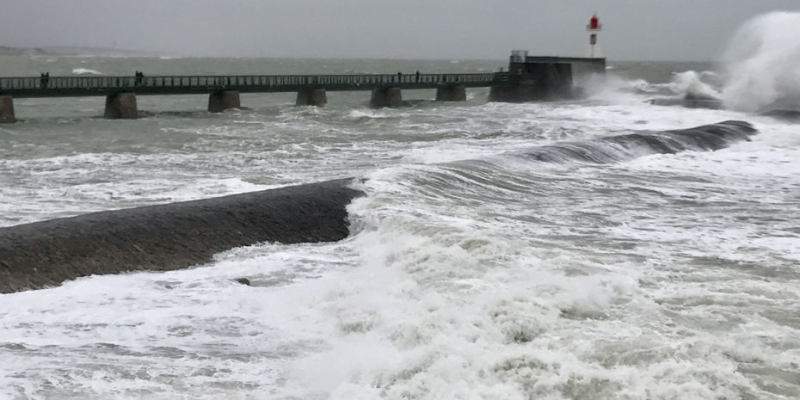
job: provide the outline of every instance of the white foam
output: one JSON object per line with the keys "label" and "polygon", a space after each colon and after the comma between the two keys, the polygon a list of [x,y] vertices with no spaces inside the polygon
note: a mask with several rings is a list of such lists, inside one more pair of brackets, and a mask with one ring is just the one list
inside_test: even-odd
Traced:
{"label": "white foam", "polygon": [[[759,385],[760,379],[791,385],[772,376],[742,374],[729,354],[786,369],[794,362],[780,357],[781,350],[747,334],[750,329],[763,330],[783,344],[797,346],[797,328],[783,328],[759,317],[744,317],[749,307],[770,308],[770,302],[754,304],[753,292],[790,289],[792,280],[723,281],[718,287],[696,285],[670,277],[668,267],[686,243],[697,245],[696,257],[717,256],[733,261],[743,245],[758,249],[751,261],[775,256],[796,259],[800,239],[758,240],[770,230],[737,229],[722,222],[731,210],[704,214],[715,221],[691,223],[690,213],[676,220],[672,209],[642,208],[641,214],[592,189],[603,189],[611,180],[600,177],[634,173],[644,167],[681,178],[685,172],[696,178],[683,185],[665,177],[663,189],[655,173],[642,189],[660,188],[661,196],[677,199],[693,197],[700,201],[733,201],[732,197],[703,199],[702,195],[720,190],[746,204],[756,198],[746,188],[769,177],[774,167],[793,157],[760,159],[758,151],[775,152],[775,135],[787,135],[792,126],[776,123],[767,127],[763,140],[735,146],[732,151],[653,156],[614,166],[584,170],[588,179],[568,184],[557,193],[571,195],[571,203],[549,191],[560,186],[533,179],[520,206],[541,221],[531,225],[508,218],[508,203],[495,200],[463,203],[446,199],[458,191],[464,200],[472,190],[509,198],[481,180],[470,180],[453,169],[430,166],[377,171],[363,187],[372,195],[355,203],[350,211],[366,227],[354,242],[361,253],[361,266],[338,279],[306,305],[317,326],[327,326],[328,349],[296,363],[288,391],[299,396],[316,394],[331,398],[460,397],[547,398],[613,398],[622,392],[644,398],[651,394],[666,398],[675,393],[698,398],[756,393],[767,396],[771,389]],[[645,253],[599,248],[586,249],[579,238],[572,248],[560,239],[547,239],[547,221],[562,221],[561,216],[575,222],[564,227],[564,234],[584,236],[587,241],[599,234],[639,243]],[[618,229],[607,230],[579,220],[584,210],[601,218],[622,219]],[[702,267],[692,272],[713,279],[726,279],[723,271]],[[780,179],[793,175],[792,181],[780,183],[776,188],[789,188],[799,183],[791,168]],[[685,299],[718,306],[687,308],[680,306]],[[750,341],[752,351],[741,351],[741,337]],[[797,296],[778,296],[785,307]],[[738,328],[732,320],[747,319],[747,327]],[[785,192],[775,198],[787,210]],[[492,172],[470,169],[472,176]],[[696,179],[718,179],[717,185]],[[532,195],[542,189],[548,197]],[[419,187],[437,182],[430,190]],[[784,215],[782,227],[792,219]]]}
{"label": "white foam", "polygon": [[103,73],[99,71],[93,69],[81,68],[75,68],[71,71],[73,75],[103,75]]}
{"label": "white foam", "polygon": [[[324,333],[331,348],[296,363],[289,389],[292,393],[317,393],[334,398],[363,398],[407,396],[430,399],[462,393],[466,396],[502,395],[512,398],[559,396],[580,398],[597,391],[607,397],[623,391],[634,393],[656,392],[664,394],[681,391],[702,397],[718,395],[736,396],[742,389],[759,391],[757,385],[737,373],[736,365],[724,356],[739,346],[733,341],[720,343],[717,336],[701,327],[681,324],[682,329],[691,329],[702,345],[692,345],[693,340],[674,339],[666,345],[661,337],[673,330],[658,317],[665,310],[649,299],[649,289],[640,286],[658,274],[659,260],[646,261],[641,265],[621,253],[574,258],[571,250],[538,246],[530,240],[535,230],[522,235],[510,221],[467,218],[471,215],[505,213],[485,203],[459,206],[428,192],[400,183],[402,175],[448,174],[435,166],[376,172],[366,184],[372,197],[357,201],[350,211],[366,224],[366,229],[354,242],[362,255],[361,267],[328,284],[332,285],[306,304],[309,313],[318,315],[314,326],[328,326],[331,331]],[[688,289],[672,286],[678,292],[662,296],[668,302],[689,294]],[[453,174],[448,193],[462,186]],[[414,210],[407,209],[408,196],[415,198]],[[706,291],[693,294],[698,297],[716,296]],[[739,244],[747,241],[751,233],[736,239]],[[648,238],[653,242],[668,243],[662,239]],[[689,354],[672,346],[685,347]]]}
{"label": "white foam", "polygon": [[634,79],[632,80],[624,79],[615,75],[610,75],[600,76],[596,75],[587,81],[584,87],[587,91],[591,99],[616,104],[628,104],[630,105],[642,103],[644,99],[637,94],[643,94],[658,93],[662,89],[659,85],[650,83],[643,79]]}
{"label": "white foam", "polygon": [[[280,185],[259,185],[234,177],[197,177],[192,174],[178,177],[165,166],[172,165],[186,165],[205,162],[195,155],[178,155],[172,154],[144,155],[105,153],[84,153],[72,156],[61,156],[36,159],[20,159],[0,160],[0,169],[11,179],[25,178],[28,182],[26,186],[9,185],[0,194],[0,211],[5,211],[0,218],[0,226],[31,222],[49,218],[71,216],[86,212],[189,200],[266,189]],[[167,170],[151,171],[152,165],[160,165]],[[20,204],[17,199],[23,197],[29,198],[26,203]],[[119,168],[126,168],[124,175],[116,172]]]}
{"label": "white foam", "polygon": [[373,119],[377,119],[388,118],[392,116],[391,114],[384,110],[353,109],[349,112],[348,116],[353,119],[360,119],[364,118]]}
{"label": "white foam", "polygon": [[[594,76],[583,85],[593,99],[618,104],[634,104],[653,97],[696,96],[715,99],[719,99],[721,95],[713,82],[717,80],[717,74],[712,71],[704,71],[698,72],[690,70],[681,72],[673,72],[670,82],[652,83],[642,78],[628,79],[612,74]],[[646,98],[641,97],[646,94]]]}
{"label": "white foam", "polygon": [[[493,104],[413,110],[325,110],[318,114],[288,110],[257,124],[245,114],[229,124],[167,130],[162,134],[191,137],[186,147],[172,154],[102,153],[0,160],[2,216],[28,210],[39,219],[67,210],[74,213],[119,205],[118,197],[135,204],[201,197],[269,187],[244,177],[280,178],[282,183],[310,181],[319,177],[370,170],[368,181],[355,184],[370,194],[349,207],[354,236],[340,243],[287,246],[268,244],[237,249],[218,255],[210,267],[180,271],[83,278],[54,289],[0,296],[0,347],[4,362],[0,367],[0,397],[27,397],[170,398],[408,398],[519,399],[776,397],[797,394],[798,332],[798,247],[796,194],[800,184],[795,126],[763,117],[751,118],[764,133],[722,152],[651,155],[614,165],[543,164],[501,156],[474,163],[461,160],[567,140],[580,140],[644,129],[673,129],[745,117],[737,112],[659,107],[598,96],[584,103]],[[230,280],[247,276],[254,284],[247,288]],[[97,183],[103,172],[112,171],[115,179]],[[408,165],[452,160],[448,165]]]}
{"label": "white foam", "polygon": [[690,95],[719,99],[721,97],[720,93],[708,84],[702,81],[702,76],[710,76],[709,74],[699,73],[692,71],[687,71],[679,73],[675,73],[672,81],[669,86],[670,90],[677,94],[685,96]]}

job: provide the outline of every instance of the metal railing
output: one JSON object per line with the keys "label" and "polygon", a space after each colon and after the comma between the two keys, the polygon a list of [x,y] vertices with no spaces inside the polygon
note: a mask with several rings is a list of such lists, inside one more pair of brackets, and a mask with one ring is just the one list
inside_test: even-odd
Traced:
{"label": "metal railing", "polygon": [[339,88],[344,87],[357,88],[361,86],[390,86],[459,85],[483,85],[488,86],[510,82],[511,78],[507,73],[477,73],[475,74],[374,74],[342,75],[245,75],[223,76],[101,76],[79,77],[22,77],[0,78],[0,92],[7,90],[60,90],[83,89],[114,90],[122,89],[135,91],[139,89],[158,88],[216,89],[223,88],[250,88],[279,89],[283,87],[324,87]]}

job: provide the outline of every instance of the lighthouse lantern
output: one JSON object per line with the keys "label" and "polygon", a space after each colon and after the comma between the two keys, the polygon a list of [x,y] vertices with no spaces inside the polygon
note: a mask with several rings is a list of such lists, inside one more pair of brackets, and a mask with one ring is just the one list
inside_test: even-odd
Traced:
{"label": "lighthouse lantern", "polygon": [[596,14],[591,17],[589,26],[588,27],[589,30],[600,30],[599,18],[598,18]]}

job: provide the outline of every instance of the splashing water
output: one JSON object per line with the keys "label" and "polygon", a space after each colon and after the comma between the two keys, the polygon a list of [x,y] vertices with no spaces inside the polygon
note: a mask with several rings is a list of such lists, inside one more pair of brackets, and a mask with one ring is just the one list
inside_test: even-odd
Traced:
{"label": "splashing water", "polygon": [[796,109],[800,104],[800,38],[795,34],[796,28],[800,23],[800,12],[775,12],[759,16],[749,21],[738,31],[729,45],[725,57],[728,67],[728,81],[723,92],[723,98],[726,108],[742,111],[763,111],[771,109]]}
{"label": "splashing water", "polygon": [[101,75],[103,74],[99,71],[91,69],[81,68],[76,68],[72,70],[72,74],[77,75]]}
{"label": "splashing water", "polygon": [[637,104],[643,101],[639,95],[673,98],[677,95],[682,98],[687,97],[718,100],[722,97],[718,89],[720,85],[717,74],[712,71],[697,72],[693,70],[686,70],[681,72],[671,72],[671,79],[667,82],[654,83],[642,78],[627,79],[623,77],[610,74],[590,80],[583,86],[593,99],[618,103]]}
{"label": "splashing water", "polygon": [[669,83],[669,89],[675,93],[686,96],[694,96],[707,98],[720,99],[720,93],[707,83],[702,80],[703,77],[709,75],[710,71],[705,71],[701,73],[698,73],[694,71],[686,71],[684,72],[676,73],[675,72],[671,83]]}

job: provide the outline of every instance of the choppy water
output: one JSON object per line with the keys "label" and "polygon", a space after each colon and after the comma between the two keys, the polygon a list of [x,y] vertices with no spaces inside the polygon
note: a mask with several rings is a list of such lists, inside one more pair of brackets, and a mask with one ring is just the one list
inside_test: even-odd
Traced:
{"label": "choppy water", "polygon": [[[10,225],[101,210],[214,196],[346,176],[368,177],[361,188],[369,194],[349,207],[354,235],[340,243],[286,246],[270,244],[230,250],[209,265],[183,271],[84,278],[53,289],[0,295],[0,398],[19,399],[325,399],[786,399],[800,397],[800,139],[796,123],[738,113],[650,106],[643,100],[716,85],[709,65],[619,63],[605,82],[591,84],[589,100],[523,105],[485,103],[487,90],[470,90],[467,104],[435,104],[432,91],[403,92],[406,99],[420,99],[403,109],[368,110],[366,93],[330,93],[328,108],[297,108],[292,95],[246,95],[241,100],[248,109],[216,115],[205,113],[205,96],[139,97],[139,106],[148,116],[134,121],[101,120],[103,98],[16,100],[18,124],[0,126],[0,225]],[[262,73],[436,71],[492,71],[504,62],[483,62],[68,58],[44,57],[3,57],[0,75],[68,74],[79,68],[106,73]],[[513,154],[535,146],[641,131],[685,128],[730,119],[750,120],[762,133],[722,151],[655,155],[642,152],[602,166],[571,160],[542,164]],[[231,282],[240,276],[252,280],[252,288]]]}

